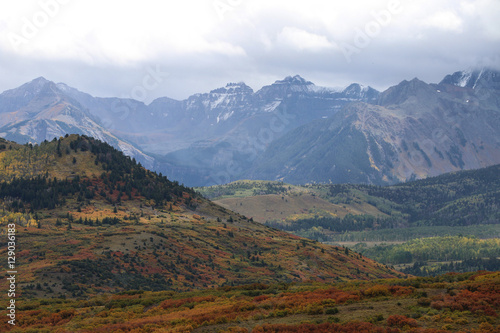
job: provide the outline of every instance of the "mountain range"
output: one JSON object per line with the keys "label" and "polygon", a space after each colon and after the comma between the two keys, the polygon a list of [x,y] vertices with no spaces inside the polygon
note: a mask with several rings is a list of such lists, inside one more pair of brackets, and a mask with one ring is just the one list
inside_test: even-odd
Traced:
{"label": "mountain range", "polygon": [[428,84],[417,79],[402,82],[382,92],[359,84],[352,84],[342,90],[319,87],[299,76],[291,76],[255,91],[244,83],[230,83],[223,87],[179,101],[165,97],[159,98],[148,105],[131,99],[94,97],[62,83],[56,83],[40,78],[0,94],[0,136],[19,142],[40,142],[69,133],[85,134],[104,140],[146,166],[190,186],[203,186],[250,178],[302,183],[312,182],[389,184],[458,170],[477,168],[500,163],[500,72],[490,69],[457,72],[447,76],[438,84]]}
{"label": "mountain range", "polygon": [[258,157],[248,172],[250,179],[274,179],[297,184],[310,182],[387,184],[442,174],[451,171],[479,168],[500,163],[500,74],[486,71],[482,73],[448,75],[440,84],[427,84],[417,79],[403,82],[381,93],[376,103],[357,102],[349,104],[330,118],[312,122],[293,130],[270,144],[262,155]]}

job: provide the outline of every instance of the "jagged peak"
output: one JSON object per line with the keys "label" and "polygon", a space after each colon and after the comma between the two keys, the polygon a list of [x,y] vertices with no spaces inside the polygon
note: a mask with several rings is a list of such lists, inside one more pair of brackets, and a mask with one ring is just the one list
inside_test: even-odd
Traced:
{"label": "jagged peak", "polygon": [[500,86],[500,72],[495,69],[487,67],[471,67],[465,70],[455,72],[452,74],[446,75],[443,79],[439,84],[447,84],[466,88],[477,89],[478,84],[482,87],[490,87],[496,89]]}
{"label": "jagged peak", "polygon": [[20,88],[28,88],[28,87],[35,91],[39,91],[48,84],[54,84],[53,82],[46,79],[42,76],[36,78],[29,82],[21,86]]}
{"label": "jagged peak", "polygon": [[366,100],[375,100],[379,97],[380,92],[373,88],[369,86],[362,85],[357,83],[352,83],[341,91],[343,95],[349,98],[352,98]]}
{"label": "jagged peak", "polygon": [[411,88],[415,89],[416,88],[428,87],[428,84],[425,82],[421,80],[416,77],[414,77],[414,78],[408,81],[409,80],[404,80],[402,81],[398,84],[394,86],[389,88],[389,89],[396,88],[403,88],[401,87]]}
{"label": "jagged peak", "polygon": [[231,83],[227,83],[225,87],[218,88],[211,91],[210,92],[211,94],[218,93],[218,94],[223,93],[253,93],[253,89],[247,85],[243,82],[234,83],[230,82]]}
{"label": "jagged peak", "polygon": [[39,84],[44,84],[50,82],[52,82],[46,79],[42,76],[36,78],[29,82],[31,83],[34,84],[32,83]]}
{"label": "jagged peak", "polygon": [[294,75],[296,76],[288,76],[284,78],[286,79],[275,81],[274,85],[280,84],[297,85],[315,85],[311,82],[306,80],[299,75]]}
{"label": "jagged peak", "polygon": [[422,95],[430,92],[434,93],[434,89],[428,84],[416,77],[409,81],[405,80],[401,81],[398,85],[393,86],[381,93],[378,104],[382,105],[399,104],[406,100],[411,96]]}
{"label": "jagged peak", "polygon": [[231,87],[241,87],[248,88],[246,87],[251,88],[243,82],[233,83],[231,82],[226,84],[226,88]]}
{"label": "jagged peak", "polygon": [[53,82],[48,80],[41,76],[36,78],[29,82],[23,84],[19,87],[4,91],[2,94],[4,96],[16,97],[17,98],[21,96],[25,99],[30,99],[41,92],[41,91],[47,87],[47,85],[54,84]]}
{"label": "jagged peak", "polygon": [[372,89],[374,89],[369,86],[362,85],[357,83],[352,83],[342,90],[344,93],[353,92],[365,92],[370,90]]}
{"label": "jagged peak", "polygon": [[473,77],[474,75],[477,79],[478,73],[478,72],[472,69],[467,69],[469,70],[464,70],[455,72],[452,74],[446,75],[440,83],[441,84],[449,84],[461,87],[466,87]]}

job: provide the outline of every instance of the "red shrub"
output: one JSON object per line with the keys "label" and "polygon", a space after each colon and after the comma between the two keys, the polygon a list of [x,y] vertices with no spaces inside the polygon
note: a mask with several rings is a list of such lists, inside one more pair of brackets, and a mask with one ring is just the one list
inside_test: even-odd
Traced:
{"label": "red shrub", "polygon": [[405,316],[401,315],[392,315],[387,318],[387,322],[388,326],[404,328],[402,327],[406,326],[413,327],[417,327],[418,325],[415,319],[409,318]]}
{"label": "red shrub", "polygon": [[296,325],[276,324],[267,324],[254,328],[253,333],[396,333],[400,331],[398,329],[377,327],[370,323],[364,322],[355,322],[353,323],[347,323],[343,325],[331,323],[325,323],[316,325],[312,324],[300,324]]}
{"label": "red shrub", "polygon": [[255,302],[259,302],[269,299],[269,296],[267,295],[262,295],[254,297],[253,301]]}
{"label": "red shrub", "polygon": [[215,301],[215,297],[211,296],[207,296],[209,297],[194,297],[182,299],[171,300],[166,300],[161,303],[161,307],[164,309],[174,308],[178,308],[188,303],[196,303],[207,302],[211,302]]}
{"label": "red shrub", "polygon": [[390,286],[389,289],[390,292],[394,295],[400,296],[405,295],[411,295],[415,290],[415,288],[411,286]]}

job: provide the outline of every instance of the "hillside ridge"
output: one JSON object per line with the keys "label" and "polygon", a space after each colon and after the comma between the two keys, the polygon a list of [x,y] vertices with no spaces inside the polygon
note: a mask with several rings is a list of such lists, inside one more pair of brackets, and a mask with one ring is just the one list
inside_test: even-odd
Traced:
{"label": "hillside ridge", "polygon": [[334,281],[402,276],[398,272],[342,248],[325,245],[264,226],[246,217],[221,207],[203,198],[190,189],[146,169],[136,162],[107,144],[85,136],[71,135],[38,145],[20,145],[4,140],[0,147],[2,212],[0,220],[2,224],[13,223],[17,224],[19,258],[16,268],[23,277],[22,294],[40,297],[84,297],[105,292],[118,292],[131,289],[164,290],[187,290],[258,282],[271,283],[313,280]]}

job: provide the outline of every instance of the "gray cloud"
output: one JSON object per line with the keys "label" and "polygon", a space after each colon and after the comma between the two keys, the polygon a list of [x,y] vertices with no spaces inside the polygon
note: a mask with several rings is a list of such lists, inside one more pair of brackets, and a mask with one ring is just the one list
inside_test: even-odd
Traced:
{"label": "gray cloud", "polygon": [[[256,90],[285,76],[298,74],[319,85],[339,87],[356,81],[382,90],[402,80],[417,77],[428,82],[437,82],[446,74],[473,66],[500,66],[500,5],[495,0],[463,1],[440,0],[434,1],[353,1],[340,5],[325,1],[282,1],[266,2],[258,0],[173,2],[168,5],[146,0],[140,9],[127,3],[111,1],[104,6],[96,1],[63,4],[62,0],[47,0],[0,7],[0,91],[13,88],[38,76],[67,84],[96,96],[127,96],[135,86],[140,85],[149,68],[158,68],[169,74],[154,90],[147,90],[146,103],[161,95],[181,99],[198,92],[206,92],[230,82],[244,81]],[[43,12],[42,3],[59,3],[57,12],[40,28],[36,36],[14,48],[12,44],[13,33],[23,37],[23,22],[32,20],[35,14]],[[110,15],[113,8],[121,15]],[[217,9],[214,4],[226,4]],[[391,13],[391,5],[398,10]]]}

